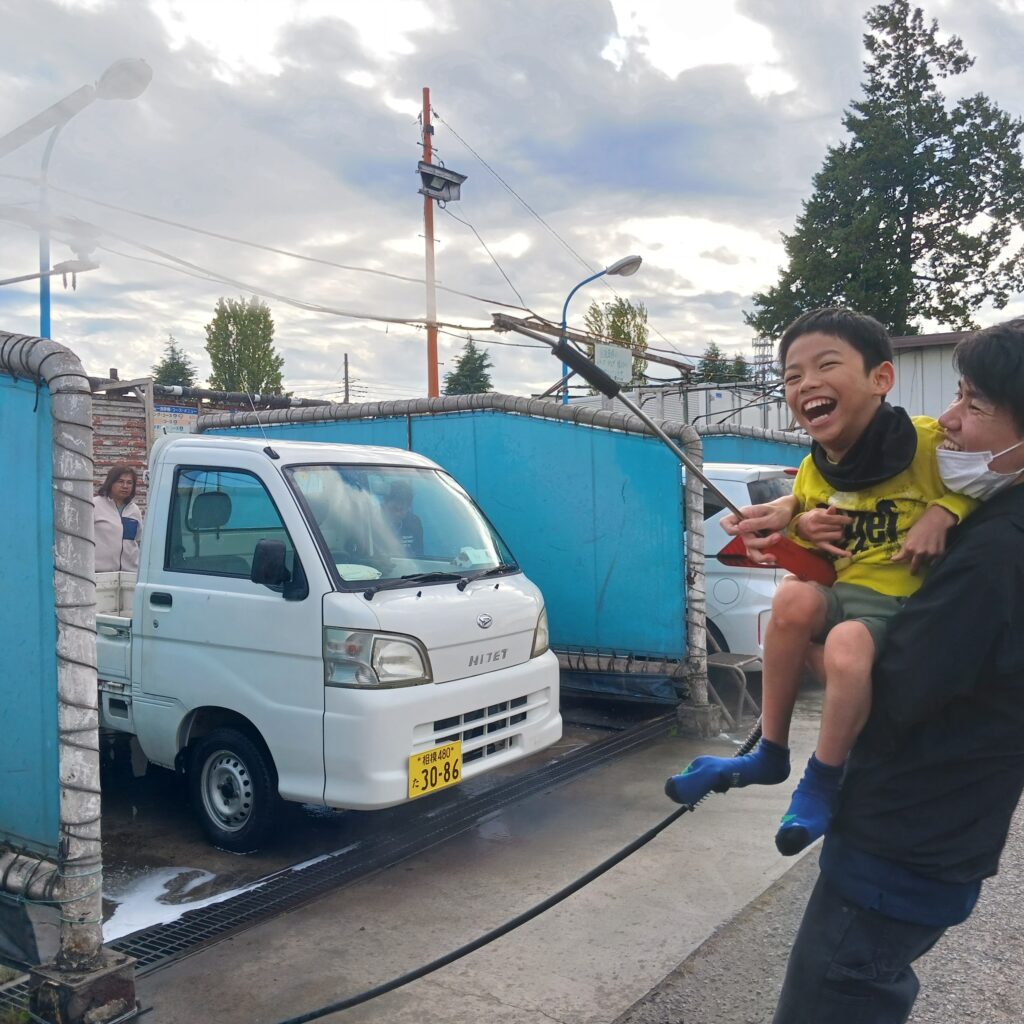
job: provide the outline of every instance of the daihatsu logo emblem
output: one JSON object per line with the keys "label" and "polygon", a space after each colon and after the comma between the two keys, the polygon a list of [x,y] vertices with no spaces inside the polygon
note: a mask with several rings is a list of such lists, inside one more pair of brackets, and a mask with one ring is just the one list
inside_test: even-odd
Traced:
{"label": "daihatsu logo emblem", "polygon": [[482,629],[487,629],[493,624],[493,617],[486,613],[478,616],[477,621],[478,626]]}

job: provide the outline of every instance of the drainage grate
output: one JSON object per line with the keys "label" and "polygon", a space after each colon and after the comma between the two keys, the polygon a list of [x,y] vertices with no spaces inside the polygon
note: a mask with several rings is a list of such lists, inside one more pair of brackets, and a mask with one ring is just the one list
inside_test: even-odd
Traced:
{"label": "drainage grate", "polygon": [[136,958],[138,975],[143,975],[239,931],[357,881],[368,874],[390,866],[474,826],[482,816],[491,814],[498,808],[563,783],[584,772],[627,753],[632,748],[667,732],[676,721],[675,713],[670,713],[572,752],[529,773],[502,782],[434,812],[427,812],[410,827],[365,841],[354,857],[339,862],[330,857],[299,872],[288,869],[270,876],[253,889],[214,905],[188,912],[174,922],[153,926],[109,943],[110,948]]}

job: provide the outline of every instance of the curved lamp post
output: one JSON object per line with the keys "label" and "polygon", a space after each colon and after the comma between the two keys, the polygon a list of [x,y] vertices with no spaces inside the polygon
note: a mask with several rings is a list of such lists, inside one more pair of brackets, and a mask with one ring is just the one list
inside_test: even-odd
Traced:
{"label": "curved lamp post", "polygon": [[39,239],[40,287],[40,336],[47,339],[50,335],[49,228],[48,220],[49,214],[47,179],[48,167],[54,146],[61,131],[70,120],[96,100],[129,100],[137,98],[145,90],[152,78],[152,71],[147,62],[141,59],[120,59],[107,68],[95,84],[83,86],[15,129],[0,138],[0,158],[46,131],[51,131],[42,156],[40,179],[40,235]]}
{"label": "curved lamp post", "polygon": [[[636,273],[642,262],[642,258],[637,255],[631,255],[618,260],[602,270],[579,282],[569,293],[564,302],[561,323],[561,340],[565,341],[567,332],[567,312],[569,303],[575,293],[583,286],[603,276],[630,276]],[[568,377],[570,373],[569,367],[563,362],[562,367],[562,373],[564,384],[562,404],[568,404],[569,400]]]}

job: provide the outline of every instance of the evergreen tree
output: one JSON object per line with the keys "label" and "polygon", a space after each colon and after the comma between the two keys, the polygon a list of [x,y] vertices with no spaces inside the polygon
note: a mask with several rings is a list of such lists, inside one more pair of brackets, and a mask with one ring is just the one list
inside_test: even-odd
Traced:
{"label": "evergreen tree", "polygon": [[[622,298],[617,298],[613,301],[600,303],[593,300],[584,315],[584,323],[589,333],[609,339],[613,342],[619,342],[633,350],[632,382],[643,382],[648,363],[641,353],[647,350],[649,329],[647,323],[648,316],[646,306],[641,302],[634,303]],[[594,345],[586,345],[589,357],[594,358]]]}
{"label": "evergreen tree", "polygon": [[729,360],[716,343],[710,342],[706,347],[699,361],[697,368],[697,375],[701,381],[711,383],[725,383],[733,378],[733,368]]}
{"label": "evergreen tree", "polygon": [[191,360],[184,350],[177,345],[173,335],[169,333],[167,342],[162,359],[152,367],[151,373],[154,383],[167,386],[194,387],[196,380],[196,373],[195,368]]}
{"label": "evergreen tree", "polygon": [[254,296],[248,301],[221,298],[217,304],[214,318],[206,327],[206,347],[212,367],[209,383],[210,389],[265,394],[281,394],[283,385],[282,374],[284,359],[276,351],[273,344],[274,326],[269,307]]}
{"label": "evergreen tree", "polygon": [[734,356],[730,370],[730,379],[738,383],[749,382],[752,378],[752,369],[742,352]]}
{"label": "evergreen tree", "polygon": [[454,370],[445,374],[444,383],[444,394],[449,395],[459,395],[487,393],[494,390],[489,372],[492,363],[489,355],[477,347],[471,337],[467,341],[461,354],[456,358]]}
{"label": "evergreen tree", "polygon": [[850,137],[838,146],[830,147],[792,235],[784,236],[788,262],[776,285],[754,297],[755,310],[744,317],[760,336],[776,338],[798,314],[819,306],[844,305],[875,316],[895,335],[917,333],[921,319],[931,319],[951,328],[973,327],[972,315],[987,300],[1000,309],[1024,284],[1024,248],[1012,235],[1024,222],[1024,166],[1020,146],[1024,122],[1003,112],[981,93],[947,104],[935,80],[961,75],[974,64],[958,36],[941,40],[936,21],[926,24],[921,10],[902,0],[891,0],[869,9],[863,98],[851,104],[842,121]]}

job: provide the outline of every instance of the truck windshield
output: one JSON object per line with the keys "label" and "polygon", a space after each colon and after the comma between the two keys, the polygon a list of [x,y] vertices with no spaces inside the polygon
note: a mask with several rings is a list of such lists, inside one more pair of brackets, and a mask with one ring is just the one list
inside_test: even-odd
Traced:
{"label": "truck windshield", "polygon": [[509,550],[468,495],[450,476],[436,470],[405,467],[330,465],[305,465],[286,468],[286,473],[305,504],[311,524],[343,583],[361,584],[434,574],[428,582],[471,576],[497,569],[518,570]]}

